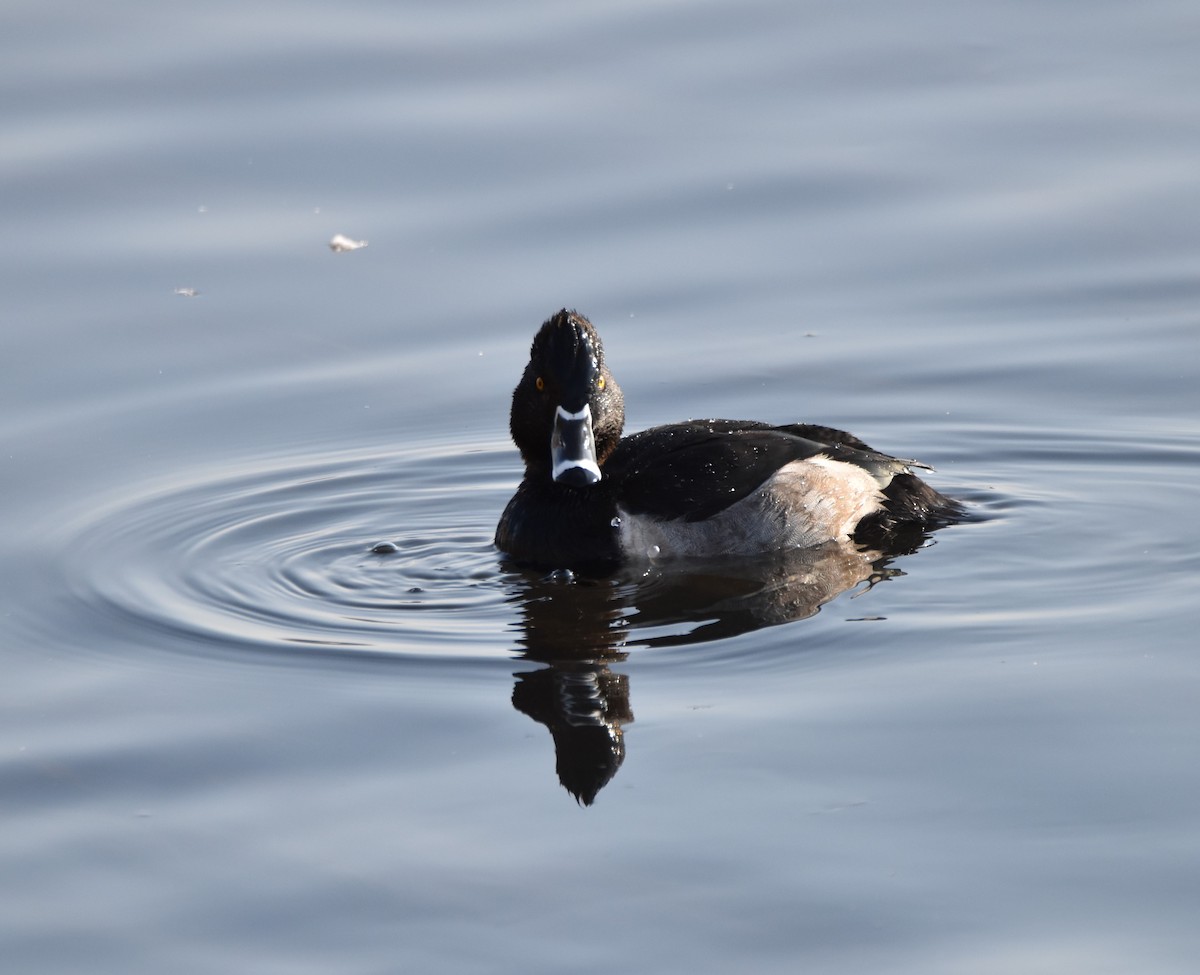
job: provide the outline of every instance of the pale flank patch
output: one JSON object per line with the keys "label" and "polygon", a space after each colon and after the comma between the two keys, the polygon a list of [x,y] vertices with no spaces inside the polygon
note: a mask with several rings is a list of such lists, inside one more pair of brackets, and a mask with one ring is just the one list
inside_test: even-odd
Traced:
{"label": "pale flank patch", "polygon": [[848,538],[863,518],[881,508],[884,500],[879,483],[872,475],[855,465],[819,456],[785,465],[752,494],[705,520],[689,522],[682,518],[668,522],[619,510],[618,526],[621,548],[632,557],[648,557],[648,553],[663,557],[747,555],[793,548],[805,548]]}

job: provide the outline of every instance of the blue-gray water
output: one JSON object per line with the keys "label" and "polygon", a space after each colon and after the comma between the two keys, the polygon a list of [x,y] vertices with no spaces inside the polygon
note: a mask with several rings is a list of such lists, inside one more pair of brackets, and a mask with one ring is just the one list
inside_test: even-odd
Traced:
{"label": "blue-gray water", "polygon": [[[1200,746],[1196,487],[1200,440],[1200,11],[1187,2],[1030,4],[710,2],[444,4],[22,3],[0,13],[0,624],[0,968],[21,973],[729,972],[1191,973],[1200,947]],[[499,565],[490,534],[520,471],[505,412],[537,324],[565,304],[595,320],[626,396],[630,430],[693,415],[827,423],[938,467],[930,479],[977,515],[872,577],[839,562],[741,571],[657,566],[596,584],[522,575]],[[607,761],[586,807],[559,783]],[[339,232],[370,246],[336,255],[326,245]]]}

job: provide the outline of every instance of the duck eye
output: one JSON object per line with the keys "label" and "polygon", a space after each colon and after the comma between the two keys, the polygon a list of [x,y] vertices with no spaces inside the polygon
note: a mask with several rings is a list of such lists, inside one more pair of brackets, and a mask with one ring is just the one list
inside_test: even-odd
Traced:
{"label": "duck eye", "polygon": [[544,381],[542,377],[538,376],[535,381],[535,386],[538,391],[543,391],[545,387]]}
{"label": "duck eye", "polygon": [[603,377],[600,377],[597,382],[597,389],[602,391],[605,387],[605,381]]}

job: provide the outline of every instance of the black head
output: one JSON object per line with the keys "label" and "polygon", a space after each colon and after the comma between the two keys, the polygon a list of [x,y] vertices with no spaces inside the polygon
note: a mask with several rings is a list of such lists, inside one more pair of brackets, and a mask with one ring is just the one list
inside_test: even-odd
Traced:
{"label": "black head", "polygon": [[585,487],[602,479],[602,465],[620,440],[624,419],[622,393],[605,366],[603,345],[593,325],[583,315],[563,309],[546,321],[533,340],[530,361],[513,395],[510,425],[512,436],[526,464],[526,477],[542,476],[574,487]]}

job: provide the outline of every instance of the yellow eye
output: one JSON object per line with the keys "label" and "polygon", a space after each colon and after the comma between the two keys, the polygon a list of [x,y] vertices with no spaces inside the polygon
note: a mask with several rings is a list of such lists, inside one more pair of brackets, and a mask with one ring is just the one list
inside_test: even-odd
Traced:
{"label": "yellow eye", "polygon": [[543,391],[545,387],[544,381],[542,377],[538,376],[535,381],[535,386],[538,391]]}
{"label": "yellow eye", "polygon": [[597,382],[597,389],[602,391],[605,387],[605,381],[603,377],[600,377]]}

